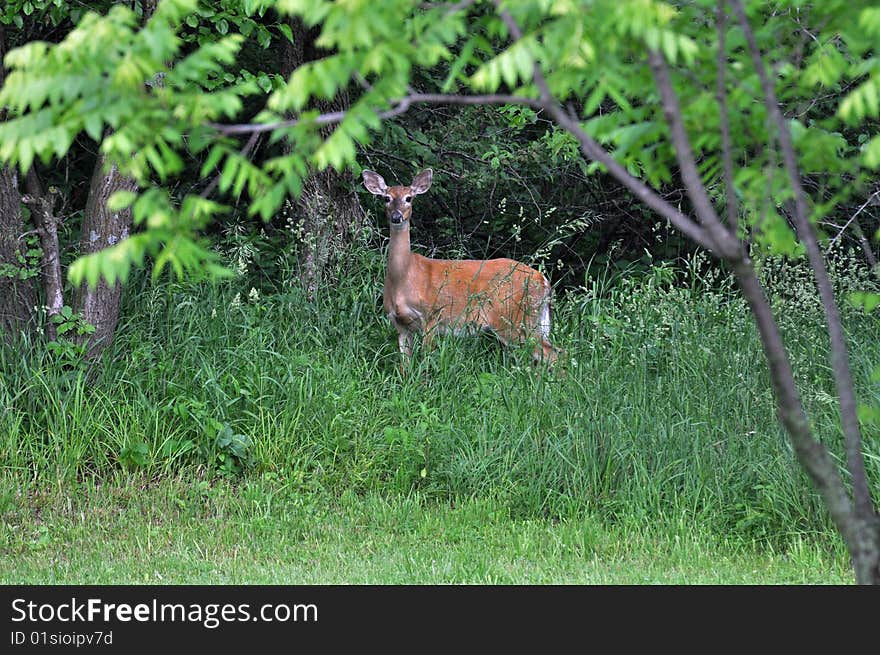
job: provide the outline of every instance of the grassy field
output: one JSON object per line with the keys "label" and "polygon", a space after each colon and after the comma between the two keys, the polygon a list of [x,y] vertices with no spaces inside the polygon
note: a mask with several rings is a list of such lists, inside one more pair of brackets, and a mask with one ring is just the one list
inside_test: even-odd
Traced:
{"label": "grassy field", "polygon": [[840,547],[826,548],[804,538],[794,539],[781,551],[738,543],[699,529],[683,520],[676,525],[613,526],[594,516],[560,520],[512,518],[502,503],[468,499],[454,505],[428,501],[416,493],[385,498],[373,494],[340,496],[279,494],[275,485],[252,481],[237,488],[228,484],[198,485],[176,480],[149,487],[137,486],[92,489],[80,499],[42,499],[38,512],[7,519],[0,570],[0,583],[73,584],[447,584],[849,584],[853,580]]}
{"label": "grassy field", "polygon": [[[564,375],[531,369],[528,350],[502,350],[491,339],[443,340],[433,354],[418,354],[409,377],[398,374],[395,341],[378,305],[380,261],[313,303],[294,292],[252,293],[248,284],[132,286],[116,342],[100,364],[87,369],[71,347],[0,349],[0,436],[1,580],[7,583],[222,583],[851,583],[845,550],[777,424],[763,358],[745,306],[725,283],[665,269],[590,284],[558,302],[553,338],[568,353]],[[811,420],[824,441],[839,452],[840,436],[819,311],[789,271],[775,271],[782,280],[775,301]],[[880,391],[870,372],[880,360],[878,318],[845,309],[856,382],[862,401],[880,404]],[[875,425],[866,428],[869,474],[875,487],[880,479],[880,446]]]}

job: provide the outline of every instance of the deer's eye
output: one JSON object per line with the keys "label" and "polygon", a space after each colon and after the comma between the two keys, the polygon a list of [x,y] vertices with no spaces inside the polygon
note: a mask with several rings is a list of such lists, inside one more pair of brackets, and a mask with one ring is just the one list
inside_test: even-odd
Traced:
{"label": "deer's eye", "polygon": [[406,203],[410,203],[412,200],[412,196],[406,196],[404,199],[404,200]]}
{"label": "deer's eye", "polygon": [[387,204],[390,204],[392,200],[392,197],[389,195],[385,195],[384,197]]}

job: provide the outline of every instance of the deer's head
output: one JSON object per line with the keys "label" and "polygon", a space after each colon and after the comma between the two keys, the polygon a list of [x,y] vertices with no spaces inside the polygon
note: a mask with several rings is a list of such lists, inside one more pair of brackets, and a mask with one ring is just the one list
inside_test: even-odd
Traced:
{"label": "deer's head", "polygon": [[415,196],[427,192],[432,182],[433,172],[430,168],[417,174],[409,186],[387,186],[383,178],[378,174],[369,170],[363,170],[364,185],[372,194],[384,197],[386,203],[385,212],[392,230],[408,229],[412,211],[412,202]]}

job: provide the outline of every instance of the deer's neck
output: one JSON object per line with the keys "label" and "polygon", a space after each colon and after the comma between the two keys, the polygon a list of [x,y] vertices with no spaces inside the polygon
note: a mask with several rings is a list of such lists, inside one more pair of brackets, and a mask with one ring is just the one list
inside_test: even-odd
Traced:
{"label": "deer's neck", "polygon": [[410,247],[410,233],[409,229],[397,230],[392,229],[391,234],[387,266],[386,271],[386,284],[397,285],[403,283],[407,277],[410,265],[412,255]]}

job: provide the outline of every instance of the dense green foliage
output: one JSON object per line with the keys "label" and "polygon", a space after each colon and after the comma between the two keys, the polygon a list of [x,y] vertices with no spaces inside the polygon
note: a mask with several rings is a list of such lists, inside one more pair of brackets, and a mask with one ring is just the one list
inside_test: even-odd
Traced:
{"label": "dense green foliage", "polygon": [[[713,0],[676,5],[649,0],[621,3],[610,0],[508,3],[525,36],[514,43],[490,2],[452,12],[443,2],[428,10],[413,1],[332,3],[319,0],[200,3],[195,0],[165,0],[142,28],[138,11],[118,4],[104,14],[77,12],[78,26],[57,45],[31,40],[5,60],[11,70],[0,96],[12,119],[0,126],[0,158],[26,170],[33,160],[63,159],[82,135],[98,141],[102,151],[148,189],[134,205],[138,234],[72,268],[74,280],[123,277],[147,256],[155,257],[155,272],[170,265],[179,275],[200,273],[216,258],[195,235],[228,209],[197,194],[192,171],[204,178],[220,173],[219,191],[239,210],[269,221],[289,196],[298,194],[309,165],[360,168],[359,160],[381,127],[378,115],[407,94],[408,84],[427,92],[501,91],[535,98],[532,64],[543,66],[551,92],[580,110],[583,127],[634,175],[663,190],[674,181],[674,155],[645,57],[646,48],[659,48],[680,70],[674,77],[705,183],[721,201],[719,115],[715,92],[717,36]],[[816,216],[839,228],[871,191],[869,176],[878,164],[876,43],[878,14],[871,3],[784,1],[748,4],[760,47],[775,64],[780,97],[788,110],[803,173],[809,177]],[[536,118],[534,111],[510,105],[480,116],[475,124],[496,125],[509,132],[498,142],[497,129],[455,134],[456,111],[439,125],[447,148],[489,166],[495,178],[483,221],[469,221],[465,205],[460,238],[484,226],[505,241],[509,227],[522,230],[583,199],[584,175],[602,168],[581,159],[571,135]],[[728,97],[736,187],[753,239],[773,252],[798,251],[782,207],[791,196],[762,104],[756,103],[758,82],[738,27],[727,26]],[[457,155],[437,149],[443,138],[433,137],[408,121],[381,134],[374,155],[408,176],[410,164],[437,164],[440,184],[476,204],[488,188],[478,180],[443,179],[443,160]],[[327,55],[298,68],[286,84],[267,49],[292,36],[281,15],[295,15],[320,32],[317,42]],[[254,161],[239,152],[239,144],[209,126],[213,121],[248,120],[274,124],[297,112],[305,121],[271,130],[271,140],[287,139],[294,147],[286,152],[271,148]],[[627,207],[594,204],[550,222],[551,234],[532,231],[531,251],[574,239],[609,213],[627,212]],[[349,111],[325,140],[309,122],[311,101],[331,98],[343,89],[353,94]],[[561,249],[544,263],[579,267],[596,251]],[[511,187],[531,200],[497,209]],[[456,202],[456,212],[439,209],[440,237],[463,206]],[[500,245],[480,237],[469,252],[494,252]],[[57,3],[27,3],[52,13]],[[129,194],[116,198],[116,208],[134,201]],[[15,2],[6,21],[22,16]],[[524,181],[544,174],[543,183]],[[572,165],[581,175],[563,174]],[[876,218],[863,215],[876,231]]]}

